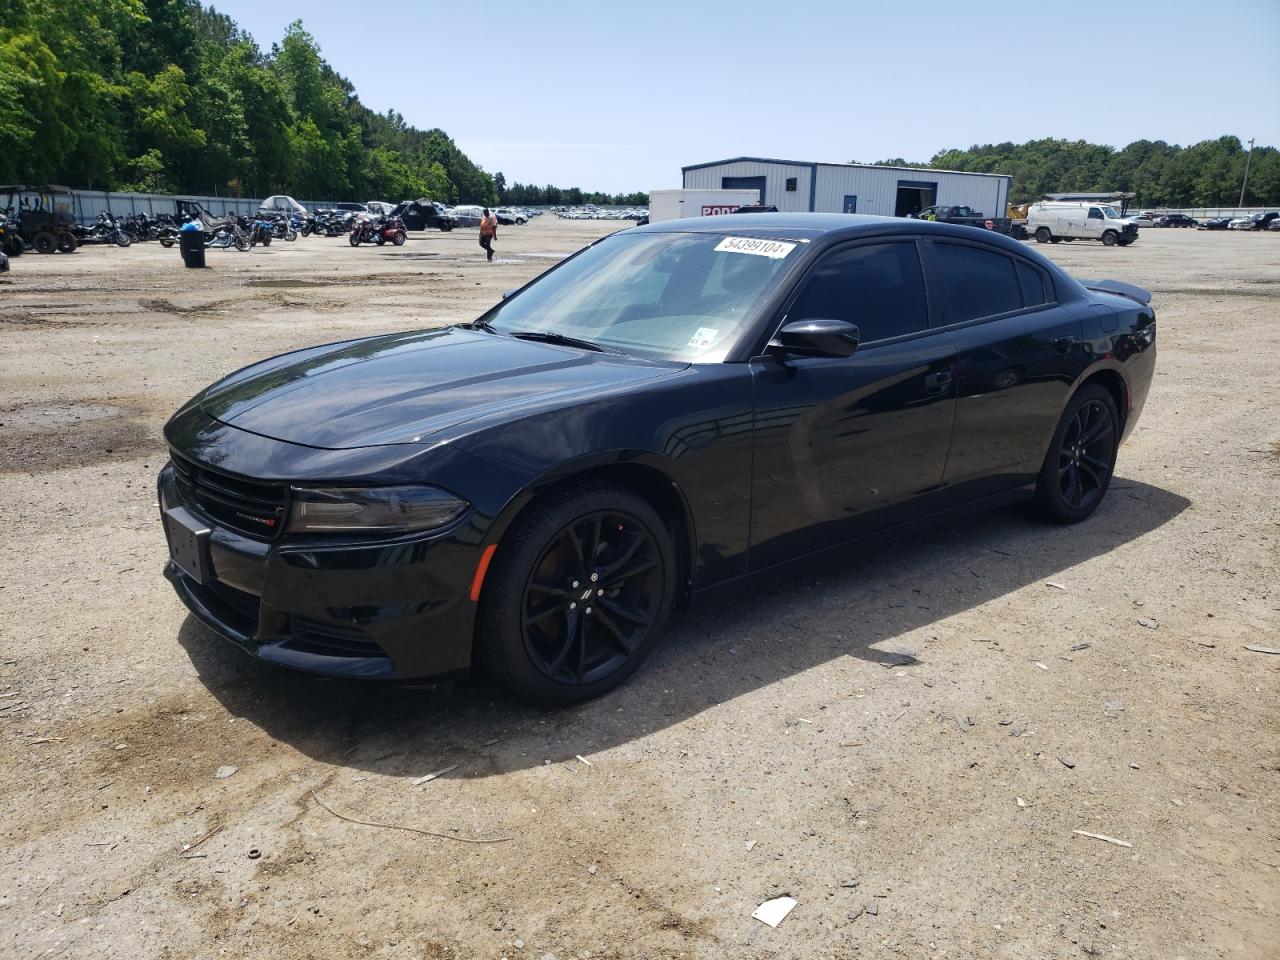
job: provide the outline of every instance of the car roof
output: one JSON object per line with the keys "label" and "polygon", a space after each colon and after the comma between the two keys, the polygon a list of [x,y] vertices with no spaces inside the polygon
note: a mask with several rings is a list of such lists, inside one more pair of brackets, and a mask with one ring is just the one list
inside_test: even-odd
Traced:
{"label": "car roof", "polygon": [[976,231],[973,226],[942,223],[911,218],[889,217],[853,214],[807,213],[760,213],[674,219],[636,227],[626,232],[664,233],[669,232],[744,235],[766,239],[785,239],[811,241],[822,239],[844,239],[885,234],[927,234],[982,241],[1021,250],[1021,244],[993,231]]}

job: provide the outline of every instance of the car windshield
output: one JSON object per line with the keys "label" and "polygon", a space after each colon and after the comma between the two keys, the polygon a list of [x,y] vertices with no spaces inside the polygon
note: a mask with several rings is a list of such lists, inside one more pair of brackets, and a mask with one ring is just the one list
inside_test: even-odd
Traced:
{"label": "car windshield", "polygon": [[1113,207],[1107,206],[1102,208],[1104,215],[1107,219],[1123,219],[1122,215]]}
{"label": "car windshield", "polygon": [[481,319],[497,333],[549,335],[571,338],[629,354],[655,359],[719,363],[752,318],[763,294],[770,290],[799,246],[798,242],[709,234],[627,232],[605,239],[541,278],[514,298],[497,306]]}

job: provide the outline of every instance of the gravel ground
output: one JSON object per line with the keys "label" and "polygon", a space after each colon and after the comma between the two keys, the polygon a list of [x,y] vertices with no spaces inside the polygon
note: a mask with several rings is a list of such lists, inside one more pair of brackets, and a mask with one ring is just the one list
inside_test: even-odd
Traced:
{"label": "gravel ground", "polygon": [[[608,226],[543,219],[501,232],[496,263],[484,264],[471,232],[418,234],[403,248],[359,248],[319,237],[245,253],[210,251],[208,271],[189,271],[158,245],[17,258],[0,282],[0,812],[0,953],[10,957],[241,958],[706,957],[1274,958],[1280,938],[1280,659],[1244,645],[1280,646],[1280,339],[1280,237],[1149,230],[1127,250],[1082,243],[1040,248],[1082,277],[1112,276],[1152,288],[1160,325],[1158,377],[1104,507],[1082,527],[1047,528],[1013,508],[969,520],[837,566],[679,616],[663,651],[624,689],[583,707],[549,710],[512,702],[481,681],[438,690],[392,690],[293,676],[253,662],[189,618],[159,574],[166,552],[153,500],[163,420],[201,385],[252,360],[311,343],[464,320]],[[758,903],[787,893],[799,904],[776,930],[750,918]],[[340,816],[437,832],[440,838],[352,823]],[[456,763],[454,771],[418,786],[414,780]]]}

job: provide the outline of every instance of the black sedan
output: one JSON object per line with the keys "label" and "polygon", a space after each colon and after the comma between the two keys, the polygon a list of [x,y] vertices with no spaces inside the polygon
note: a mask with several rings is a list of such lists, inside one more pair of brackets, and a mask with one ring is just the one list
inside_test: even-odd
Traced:
{"label": "black sedan", "polygon": [[1231,217],[1222,217],[1208,219],[1198,222],[1197,230],[1227,230],[1232,219]]}
{"label": "black sedan", "polygon": [[1070,524],[1089,517],[1107,492],[1120,442],[1141,413],[1155,365],[1155,321],[1146,290],[1113,281],[1079,282],[1027,247],[994,233],[922,221],[846,215],[766,214],[679,220],[615,233],[569,258],[466,325],[317,346],[254,364],[201,391],[164,428],[172,459],[158,477],[161,507],[171,558],[164,571],[182,600],[204,623],[262,659],[314,673],[387,679],[438,676],[481,667],[522,694],[563,702],[598,695],[628,677],[655,647],[672,606],[717,588],[776,577],[783,565],[971,511],[1029,498],[1048,520]]}
{"label": "black sedan", "polygon": [[1166,228],[1194,228],[1199,226],[1199,221],[1184,214],[1177,213],[1173,214],[1168,214],[1157,217],[1154,222],[1154,226]]}

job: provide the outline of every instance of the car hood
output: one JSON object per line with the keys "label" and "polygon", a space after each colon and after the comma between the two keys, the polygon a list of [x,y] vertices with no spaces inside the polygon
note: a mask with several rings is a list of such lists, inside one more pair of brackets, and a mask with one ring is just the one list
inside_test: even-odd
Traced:
{"label": "car hood", "polygon": [[198,402],[205,413],[222,422],[267,437],[329,450],[402,443],[434,443],[446,438],[442,434],[471,420],[507,413],[514,418],[566,403],[581,402],[648,380],[670,375],[684,367],[528,341],[462,328],[449,328],[333,344],[289,354],[250,366],[208,388]]}

